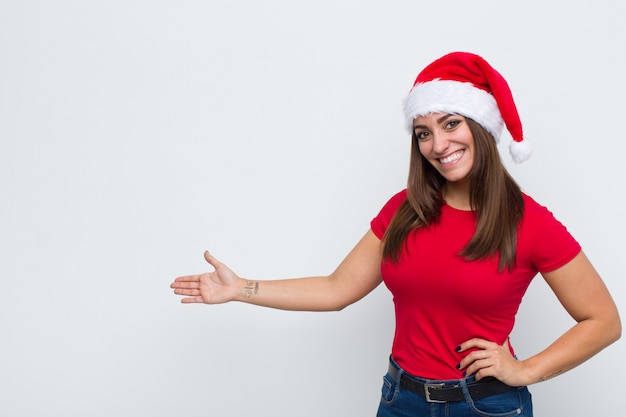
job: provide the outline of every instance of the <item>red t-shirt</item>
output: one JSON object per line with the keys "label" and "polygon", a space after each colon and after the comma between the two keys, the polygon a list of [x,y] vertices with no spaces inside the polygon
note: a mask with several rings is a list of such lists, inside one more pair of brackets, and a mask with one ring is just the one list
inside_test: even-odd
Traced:
{"label": "red t-shirt", "polygon": [[[444,203],[439,222],[412,232],[407,239],[407,246],[401,254],[398,263],[384,262],[381,267],[383,280],[393,295],[395,307],[396,328],[391,355],[401,367],[411,374],[432,379],[462,379],[462,371],[455,367],[468,352],[458,353],[454,350],[459,344],[474,337],[480,337],[503,345],[511,333],[520,302],[532,279],[539,272],[549,272],[562,266],[574,258],[581,250],[580,245],[546,208],[524,194],[524,215],[518,230],[516,265],[513,271],[498,272],[497,259],[468,261],[457,254],[469,241],[475,230],[476,217],[474,212],[455,209]],[[377,237],[382,238],[393,216],[406,197],[405,189],[391,198],[371,224],[371,228]]]}

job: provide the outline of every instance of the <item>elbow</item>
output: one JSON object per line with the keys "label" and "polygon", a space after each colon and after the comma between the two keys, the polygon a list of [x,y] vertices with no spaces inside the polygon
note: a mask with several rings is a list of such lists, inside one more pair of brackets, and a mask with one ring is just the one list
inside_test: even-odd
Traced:
{"label": "elbow", "polygon": [[330,311],[339,312],[343,310],[347,307],[353,303],[350,302],[335,302],[330,309]]}
{"label": "elbow", "polygon": [[614,323],[612,327],[612,338],[611,343],[615,342],[621,338],[622,334],[622,327],[620,318],[618,314],[616,314],[616,319],[615,317]]}
{"label": "elbow", "polygon": [[621,320],[617,311],[606,321],[604,329],[604,339],[606,342],[606,346],[607,346],[617,341],[621,338],[622,334],[622,329]]}
{"label": "elbow", "polygon": [[329,288],[326,292],[325,306],[324,310],[338,312],[343,310],[363,298],[370,290],[357,289],[353,286],[347,286],[343,284],[333,275],[328,277]]}
{"label": "elbow", "polygon": [[362,299],[366,295],[370,292],[368,291],[364,291],[357,293],[343,293],[339,292],[331,304],[332,306],[332,311],[341,311]]}
{"label": "elbow", "polygon": [[333,311],[338,312],[343,310],[363,298],[363,295],[356,296],[344,294],[343,296],[338,296],[332,300],[329,306],[328,311]]}

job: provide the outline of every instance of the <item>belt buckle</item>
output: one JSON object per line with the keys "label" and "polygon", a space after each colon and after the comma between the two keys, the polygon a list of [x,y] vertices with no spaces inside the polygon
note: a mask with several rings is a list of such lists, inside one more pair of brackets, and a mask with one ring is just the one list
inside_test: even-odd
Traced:
{"label": "belt buckle", "polygon": [[431,399],[430,394],[429,388],[440,388],[445,387],[443,383],[432,384],[426,383],[424,385],[425,397],[427,402],[432,403],[444,403],[448,402],[444,400],[439,400]]}

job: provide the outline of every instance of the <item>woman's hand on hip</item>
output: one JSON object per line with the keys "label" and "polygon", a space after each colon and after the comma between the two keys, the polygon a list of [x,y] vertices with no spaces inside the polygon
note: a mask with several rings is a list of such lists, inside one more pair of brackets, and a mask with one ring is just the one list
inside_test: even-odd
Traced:
{"label": "woman's hand on hip", "polygon": [[508,340],[502,345],[483,339],[477,338],[473,338],[461,344],[457,349],[458,352],[472,351],[462,359],[459,365],[459,369],[464,370],[466,376],[474,375],[477,381],[486,377],[493,377],[510,386],[523,386],[529,383],[524,376],[525,374],[525,366],[524,362],[516,360],[513,356],[510,351]]}

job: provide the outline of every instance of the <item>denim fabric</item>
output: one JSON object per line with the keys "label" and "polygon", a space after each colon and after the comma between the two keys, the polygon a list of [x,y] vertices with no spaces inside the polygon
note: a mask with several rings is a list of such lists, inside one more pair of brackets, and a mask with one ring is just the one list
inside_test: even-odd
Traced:
{"label": "denim fabric", "polygon": [[399,382],[401,376],[404,371],[400,368],[395,382],[388,373],[384,376],[381,399],[378,411],[377,417],[486,417],[508,417],[512,416],[533,417],[531,394],[526,387],[515,387],[503,393],[476,399],[471,398],[467,389],[467,384],[474,381],[473,377],[461,380],[445,381],[436,381],[413,377],[424,383],[443,383],[447,385],[461,385],[466,400],[446,403],[428,403],[424,397],[400,387]]}

